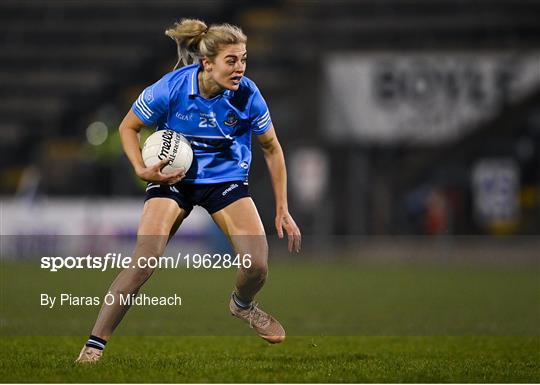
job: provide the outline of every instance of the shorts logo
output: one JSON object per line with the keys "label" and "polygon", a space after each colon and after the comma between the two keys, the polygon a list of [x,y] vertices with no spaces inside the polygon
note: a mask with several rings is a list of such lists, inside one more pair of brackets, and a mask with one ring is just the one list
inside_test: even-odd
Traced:
{"label": "shorts logo", "polygon": [[247,162],[241,162],[240,165],[241,168],[244,169],[248,169],[249,166]]}
{"label": "shorts logo", "polygon": [[222,196],[225,196],[226,195],[231,191],[238,187],[238,184],[234,183],[232,184],[228,187],[228,188],[223,191]]}
{"label": "shorts logo", "polygon": [[232,111],[228,113],[227,116],[226,120],[224,122],[225,125],[230,127],[235,125],[238,123],[238,119],[237,115],[233,112]]}

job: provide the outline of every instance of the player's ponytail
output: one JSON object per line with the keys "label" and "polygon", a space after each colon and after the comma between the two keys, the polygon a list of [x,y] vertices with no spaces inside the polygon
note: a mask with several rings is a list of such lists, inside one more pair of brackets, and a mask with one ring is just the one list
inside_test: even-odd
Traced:
{"label": "player's ponytail", "polygon": [[200,56],[198,47],[203,35],[208,31],[208,28],[203,21],[195,19],[183,19],[176,23],[175,22],[174,26],[166,30],[165,34],[176,41],[178,53],[178,61],[173,69],[198,62],[200,58]]}
{"label": "player's ponytail", "polygon": [[178,60],[174,69],[187,65],[197,63],[204,57],[206,57],[212,60],[218,55],[221,46],[226,45],[243,43],[247,43],[247,38],[240,28],[229,24],[213,25],[209,27],[203,21],[196,19],[182,19],[172,27],[166,30],[165,34],[177,42]]}

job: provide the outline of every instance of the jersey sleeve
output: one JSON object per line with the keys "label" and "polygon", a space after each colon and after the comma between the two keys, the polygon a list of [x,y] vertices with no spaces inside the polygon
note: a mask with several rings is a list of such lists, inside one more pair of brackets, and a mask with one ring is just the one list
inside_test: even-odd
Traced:
{"label": "jersey sleeve", "polygon": [[155,125],[157,121],[167,113],[169,102],[169,90],[167,82],[165,79],[160,79],[159,81],[148,87],[141,93],[132,106],[133,111],[145,124],[150,126]]}
{"label": "jersey sleeve", "polygon": [[250,110],[250,116],[251,122],[252,132],[257,135],[261,135],[268,131],[272,123],[268,107],[264,99],[259,90],[255,92]]}

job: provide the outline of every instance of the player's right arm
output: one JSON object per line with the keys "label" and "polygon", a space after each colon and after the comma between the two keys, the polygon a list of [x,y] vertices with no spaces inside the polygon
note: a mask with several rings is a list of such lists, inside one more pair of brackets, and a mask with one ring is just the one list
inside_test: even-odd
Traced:
{"label": "player's right arm", "polygon": [[145,167],[142,157],[140,146],[140,130],[146,124],[130,109],[119,126],[119,130],[122,144],[125,153],[132,165],[137,176],[142,179],[148,182],[152,182],[162,184],[174,184],[179,182],[185,175],[185,170],[181,169],[174,172],[165,174],[160,170],[167,165],[169,160],[165,159],[151,167]]}

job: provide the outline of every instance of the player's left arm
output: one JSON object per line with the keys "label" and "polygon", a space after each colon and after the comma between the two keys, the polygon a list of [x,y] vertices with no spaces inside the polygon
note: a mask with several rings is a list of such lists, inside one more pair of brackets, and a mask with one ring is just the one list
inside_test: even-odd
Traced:
{"label": "player's left arm", "polygon": [[276,205],[276,211],[275,224],[279,238],[283,238],[283,231],[284,229],[288,237],[288,248],[290,252],[293,251],[299,252],[301,245],[301,234],[299,228],[290,214],[288,209],[287,190],[287,174],[283,151],[276,134],[273,125],[264,133],[256,136],[263,150],[265,160],[270,173],[273,189]]}

